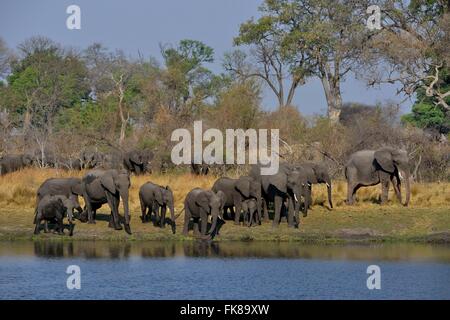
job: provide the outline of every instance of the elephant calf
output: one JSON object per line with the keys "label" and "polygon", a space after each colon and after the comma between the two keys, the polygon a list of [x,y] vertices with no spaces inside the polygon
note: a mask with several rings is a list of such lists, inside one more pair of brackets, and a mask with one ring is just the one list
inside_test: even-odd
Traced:
{"label": "elephant calf", "polygon": [[242,209],[244,217],[244,223],[247,223],[247,227],[251,227],[254,223],[259,224],[261,223],[261,218],[258,213],[258,204],[256,200],[254,199],[247,199],[242,202]]}
{"label": "elephant calf", "polygon": [[[195,188],[188,193],[185,199],[184,204],[185,216],[183,234],[187,236],[191,219],[193,219],[195,224],[201,223],[200,233],[204,238],[208,232],[211,239],[218,232],[217,228],[221,224],[217,221],[222,220],[221,215],[225,201],[225,194],[221,191],[215,192],[211,190],[204,190],[199,188]],[[212,224],[207,233],[208,216],[211,216]]]}
{"label": "elephant calf", "polygon": [[57,226],[56,229],[59,234],[64,234],[63,228],[64,230],[63,220],[66,214],[67,214],[70,226],[70,236],[72,236],[74,227],[73,222],[73,211],[77,204],[73,200],[61,195],[54,196],[46,195],[39,202],[36,211],[34,222],[36,226],[35,227],[34,234],[39,234],[40,225],[42,220],[45,220],[45,232],[48,232],[48,222],[56,222]]}
{"label": "elephant calf", "polygon": [[144,223],[148,222],[154,212],[155,216],[155,225],[159,225],[161,228],[165,228],[165,221],[166,211],[168,207],[171,214],[171,219],[170,224],[174,235],[176,232],[176,224],[175,222],[176,218],[174,212],[174,199],[172,190],[167,186],[166,187],[160,186],[150,182],[148,182],[141,186],[139,192],[139,196],[142,215],[141,218],[142,222]]}

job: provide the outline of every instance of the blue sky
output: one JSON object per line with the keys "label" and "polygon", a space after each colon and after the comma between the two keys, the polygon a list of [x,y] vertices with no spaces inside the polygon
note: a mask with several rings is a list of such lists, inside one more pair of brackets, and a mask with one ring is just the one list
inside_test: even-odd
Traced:
{"label": "blue sky", "polygon": [[[138,56],[138,52],[145,57],[152,56],[160,60],[159,43],[175,43],[182,39],[192,39],[199,40],[214,48],[216,61],[209,67],[217,72],[222,72],[221,59],[224,53],[233,49],[232,45],[233,37],[237,35],[240,23],[258,15],[257,9],[263,0],[130,0],[126,1],[108,0],[38,0],[34,1],[16,0],[2,0],[0,6],[0,36],[5,40],[9,47],[13,48],[26,39],[34,35],[44,35],[63,45],[84,48],[95,42],[99,42],[112,49],[122,49],[129,55]],[[386,85],[378,89],[368,89],[364,83],[351,77],[342,86],[344,102],[362,102],[368,104],[382,103],[387,101],[400,102],[405,98],[396,94],[396,86]],[[326,102],[320,80],[312,79],[298,90],[294,102],[301,112],[308,115],[326,112]],[[71,3],[81,7],[81,30],[67,30],[66,25],[66,9]],[[273,109],[276,105],[276,99],[268,89],[264,91],[263,105],[265,109]],[[408,100],[402,104],[402,112],[409,112],[412,102]]]}

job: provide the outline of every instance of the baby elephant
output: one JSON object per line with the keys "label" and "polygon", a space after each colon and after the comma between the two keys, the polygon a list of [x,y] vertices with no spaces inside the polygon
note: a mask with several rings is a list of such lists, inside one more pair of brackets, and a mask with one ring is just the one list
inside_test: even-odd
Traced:
{"label": "baby elephant", "polygon": [[250,227],[255,223],[260,225],[260,218],[258,214],[258,210],[257,203],[256,199],[250,198],[243,201],[242,202],[241,206],[244,219],[244,223],[247,223],[247,226]]}
{"label": "baby elephant", "polygon": [[70,226],[70,236],[72,236],[74,227],[73,220],[73,211],[78,205],[75,201],[64,196],[58,195],[54,196],[46,195],[39,202],[37,208],[34,222],[36,226],[35,227],[34,234],[39,234],[39,230],[42,219],[45,221],[45,232],[48,232],[48,222],[56,222],[57,227],[56,228],[58,234],[63,235],[64,231],[63,232],[64,227],[63,220],[66,214],[67,214]]}
{"label": "baby elephant", "polygon": [[144,224],[151,219],[152,214],[155,214],[154,224],[164,229],[166,222],[165,218],[167,209],[169,209],[171,214],[170,224],[174,235],[176,231],[176,225],[175,221],[176,219],[174,209],[174,199],[172,190],[167,185],[166,187],[160,186],[150,182],[148,182],[141,186],[139,193],[139,196],[142,214],[141,219]]}

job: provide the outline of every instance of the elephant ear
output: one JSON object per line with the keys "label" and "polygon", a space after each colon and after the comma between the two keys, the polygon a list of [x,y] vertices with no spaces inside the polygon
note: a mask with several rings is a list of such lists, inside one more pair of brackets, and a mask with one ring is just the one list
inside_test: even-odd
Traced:
{"label": "elephant ear", "polygon": [[141,164],[142,162],[142,160],[140,156],[137,152],[133,152],[131,153],[130,153],[129,157],[130,161],[134,163],[135,164]]}
{"label": "elephant ear", "polygon": [[382,149],[375,152],[374,157],[377,162],[381,167],[384,171],[389,172],[391,173],[395,171],[395,167],[393,162],[392,155],[390,151],[385,149]]}
{"label": "elephant ear", "polygon": [[221,199],[221,206],[222,208],[225,204],[226,200],[226,196],[224,192],[223,191],[219,191],[215,194]]}
{"label": "elephant ear", "polygon": [[287,191],[287,174],[283,172],[280,170],[276,175],[269,177],[270,184],[271,184],[275,187],[280,191],[284,193],[288,192]]}
{"label": "elephant ear", "polygon": [[116,189],[113,177],[111,174],[103,174],[100,178],[101,185],[106,189],[113,194],[115,194],[116,193]]}
{"label": "elephant ear", "polygon": [[82,184],[80,183],[78,183],[72,187],[72,193],[73,193],[80,196],[83,194],[82,189]]}
{"label": "elephant ear", "polygon": [[162,206],[163,204],[163,194],[161,189],[159,189],[155,191],[155,198],[159,205]]}
{"label": "elephant ear", "polygon": [[210,212],[209,207],[210,198],[208,193],[206,192],[201,192],[196,196],[195,201],[196,205],[200,207],[206,211],[206,212]]}
{"label": "elephant ear", "polygon": [[235,185],[235,188],[246,198],[248,198],[250,195],[250,181],[246,179],[238,179],[238,180]]}

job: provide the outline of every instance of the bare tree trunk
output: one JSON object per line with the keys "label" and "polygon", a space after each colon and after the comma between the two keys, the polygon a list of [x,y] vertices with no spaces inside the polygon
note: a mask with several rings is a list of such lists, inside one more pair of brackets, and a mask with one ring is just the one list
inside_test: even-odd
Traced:
{"label": "bare tree trunk", "polygon": [[129,113],[125,118],[125,112],[123,104],[124,94],[124,90],[121,84],[120,84],[118,90],[119,88],[119,113],[121,121],[121,126],[119,140],[119,145],[122,146],[125,138],[126,133],[126,129],[129,118]]}
{"label": "bare tree trunk", "polygon": [[334,124],[338,123],[342,107],[342,98],[340,88],[340,79],[339,74],[333,75],[327,62],[321,69],[321,80],[326,98],[327,102],[327,114],[330,121]]}

